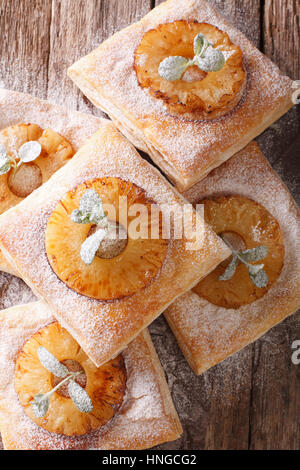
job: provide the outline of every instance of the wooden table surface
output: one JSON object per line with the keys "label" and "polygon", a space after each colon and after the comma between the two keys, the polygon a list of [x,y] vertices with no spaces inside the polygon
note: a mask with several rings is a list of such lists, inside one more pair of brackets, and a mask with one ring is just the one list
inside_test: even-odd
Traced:
{"label": "wooden table surface", "polygon": [[[184,428],[183,436],[175,442],[159,446],[163,449],[300,449],[300,365],[294,365],[291,360],[292,342],[300,337],[299,313],[292,316],[251,345],[199,377],[192,373],[182,355],[164,319],[160,318],[151,325],[151,334],[164,368],[174,401]],[[35,95],[83,111],[102,115],[88,101],[66,76],[67,67],[116,31],[139,19],[159,2],[150,0],[0,0],[0,32],[1,42],[0,85]],[[210,0],[214,5],[222,11],[227,18],[245,33],[252,42],[277,63],[281,70],[294,79],[300,79],[299,0]],[[298,202],[300,201],[299,161],[300,140],[299,135],[300,117],[298,105],[257,139],[267,157],[286,183]],[[2,273],[0,277],[0,308],[32,300],[34,295],[21,281]]]}

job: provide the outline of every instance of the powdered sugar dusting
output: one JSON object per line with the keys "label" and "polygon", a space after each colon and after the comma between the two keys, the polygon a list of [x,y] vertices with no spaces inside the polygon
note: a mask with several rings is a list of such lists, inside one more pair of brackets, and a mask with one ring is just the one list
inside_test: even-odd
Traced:
{"label": "powdered sugar dusting", "polygon": [[[129,131],[134,128],[135,139],[139,135],[141,149],[147,148],[152,158],[156,161],[155,151],[183,176],[192,178],[197,171],[202,178],[209,168],[215,166],[220,152],[224,152],[247,135],[275,109],[288,104],[292,81],[281,75],[278,68],[249,42],[244,35],[235,29],[204,0],[172,0],[153,10],[140,21],[109,39],[89,55],[81,59],[69,69],[70,76],[90,99],[98,106],[103,106],[117,125],[121,125]],[[245,94],[238,106],[227,115],[212,121],[189,121],[185,119],[171,116],[162,101],[155,98],[139,86],[134,68],[134,53],[145,32],[162,23],[182,19],[194,19],[212,24],[227,32],[233,42],[241,47],[248,76]],[[168,172],[168,167],[164,167],[164,171]]]}
{"label": "powdered sugar dusting", "polygon": [[189,288],[228,255],[227,250],[210,230],[206,231],[205,246],[193,251],[187,249],[185,245],[186,239],[170,239],[167,253],[161,269],[155,279],[145,288],[128,297],[112,302],[97,301],[77,294],[60,281],[50,267],[45,250],[45,235],[48,219],[59,200],[70,190],[87,180],[103,176],[118,177],[127,180],[130,174],[130,181],[145,190],[148,196],[161,207],[165,204],[174,204],[175,214],[181,214],[183,200],[161,176],[158,172],[139,156],[130,144],[115,130],[111,124],[107,123],[80,150],[67,165],[53,175],[49,181],[16,207],[1,216],[0,235],[8,252],[16,264],[21,275],[26,281],[52,308],[59,321],[72,335],[96,363],[101,364],[125,346],[135,334],[149,324],[170,302]]}
{"label": "powdered sugar dusting", "polygon": [[34,301],[36,298],[30,288],[24,284],[22,280],[16,277],[10,275],[0,271],[0,295],[1,293],[0,302],[0,309],[6,309],[15,305],[24,304]]}
{"label": "powdered sugar dusting", "polygon": [[[30,123],[39,125],[43,129],[49,128],[59,133],[69,141],[76,151],[93,133],[97,131],[106,120],[101,119],[57,106],[38,99],[30,95],[0,88],[0,130],[20,123]],[[15,196],[23,197],[30,193],[40,185],[42,176],[40,170],[34,165],[22,165],[13,178],[10,178],[10,187],[14,194],[9,191],[6,193],[7,188],[6,183],[2,181],[2,212],[12,205],[17,203],[21,200]],[[9,144],[10,149],[17,157],[20,146],[16,134],[10,134],[11,138]],[[1,255],[0,260],[1,269],[11,272]]]}
{"label": "powdered sugar dusting", "polygon": [[44,129],[49,128],[59,133],[69,141],[76,151],[95,132],[96,132],[105,120],[94,116],[81,113],[52,104],[46,101],[40,100],[30,95],[0,88],[0,129],[23,122],[37,124]]}
{"label": "powdered sugar dusting", "polygon": [[[96,431],[82,436],[70,437],[51,433],[36,425],[25,413],[19,401],[14,388],[14,374],[15,360],[25,341],[29,339],[33,334],[54,320],[44,304],[34,303],[1,312],[0,338],[0,421],[4,439],[14,443],[18,449],[111,449],[138,448],[149,447],[168,440],[177,439],[180,429],[168,397],[164,396],[161,389],[162,382],[159,362],[153,362],[154,357],[150,338],[147,332],[140,335],[123,353],[127,374],[126,393],[121,407],[112,420],[103,427]],[[15,424],[11,426],[12,419]]]}
{"label": "powdered sugar dusting", "polygon": [[[274,325],[299,308],[300,302],[299,288],[300,282],[300,218],[298,210],[288,190],[280,179],[273,171],[259,149],[256,143],[252,143],[184,194],[189,201],[196,203],[207,197],[228,194],[236,194],[251,198],[263,205],[278,221],[283,235],[285,248],[285,256],[283,269],[277,281],[263,297],[252,304],[243,306],[237,309],[227,309],[213,305],[204,299],[199,297],[194,293],[187,293],[167,309],[166,316],[174,331],[183,335],[183,342],[193,360],[202,371],[227,357],[231,354],[253,341]],[[252,229],[254,238],[261,239],[261,228],[255,225]]]}

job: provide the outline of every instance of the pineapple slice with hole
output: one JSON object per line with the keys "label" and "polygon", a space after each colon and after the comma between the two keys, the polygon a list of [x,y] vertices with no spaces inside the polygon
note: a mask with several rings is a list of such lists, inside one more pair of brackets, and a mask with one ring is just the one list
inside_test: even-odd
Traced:
{"label": "pineapple slice with hole", "polygon": [[37,141],[41,144],[42,150],[40,155],[34,162],[23,164],[18,168],[16,172],[12,170],[5,174],[0,176],[0,199],[1,203],[0,208],[1,213],[19,202],[20,198],[26,197],[50,178],[50,176],[62,166],[74,155],[74,151],[71,145],[64,137],[50,129],[43,129],[35,124],[26,124],[22,123],[3,129],[0,133],[0,144],[4,144],[8,151],[8,154],[12,157],[16,156],[20,147],[25,143],[29,141]]}
{"label": "pineapple slice with hole", "polygon": [[264,264],[264,269],[268,276],[269,282],[265,288],[259,288],[254,285],[249,276],[247,267],[240,262],[235,273],[231,279],[224,281],[218,280],[219,276],[223,274],[231,259],[222,262],[218,267],[195,286],[193,291],[213,304],[226,308],[232,308],[236,309],[243,305],[249,304],[264,296],[277,279],[281,272],[284,260],[284,246],[282,234],[278,222],[263,206],[252,200],[242,196],[222,196],[203,200],[205,220],[217,234],[227,239],[233,248],[238,251],[263,245],[268,248],[268,255],[264,259],[253,264]]}
{"label": "pineapple slice with hole", "polygon": [[[242,50],[232,43],[228,35],[213,25],[191,21],[179,20],[171,23],[161,24],[156,28],[146,32],[135,52],[134,63],[139,85],[147,90],[156,98],[164,101],[170,113],[182,115],[187,118],[196,120],[213,119],[225,115],[237,105],[241,98],[246,87],[246,73],[243,66]],[[195,36],[200,33],[204,35],[213,45],[224,53],[226,62],[223,68],[216,72],[203,72],[195,66],[188,67],[181,79],[174,81],[169,81],[161,77],[158,72],[159,64],[168,56],[181,56],[191,60],[194,55],[193,45]]]}
{"label": "pineapple slice with hole", "polygon": [[[115,177],[105,177],[86,181],[71,191],[59,202],[49,218],[46,231],[46,250],[49,262],[56,275],[69,287],[80,294],[99,300],[112,300],[131,295],[147,286],[160,271],[168,249],[168,240],[162,238],[162,218],[151,221],[151,209],[156,206],[153,200],[147,197],[145,191],[132,183]],[[111,258],[96,256],[89,266],[83,262],[80,255],[81,246],[91,232],[93,224],[75,224],[70,217],[73,210],[79,208],[81,196],[88,189],[94,189],[99,194],[105,209],[114,207],[114,214],[108,214],[108,218],[111,222],[120,223],[127,231],[127,242],[119,254]],[[140,207],[144,209],[146,215],[141,220],[141,236],[137,239],[131,230],[131,226],[139,215],[134,213],[134,207]],[[119,210],[126,198],[127,204],[126,210]],[[126,220],[119,220],[120,212],[124,214]],[[156,233],[157,238],[152,237],[151,233]]]}
{"label": "pineapple slice with hole", "polygon": [[[26,414],[38,425],[50,432],[71,436],[86,434],[101,427],[113,418],[123,401],[126,388],[126,370],[122,354],[98,368],[92,362],[73,338],[65,329],[56,322],[45,327],[33,335],[25,344],[16,361],[15,370],[15,389]],[[82,379],[78,375],[77,382],[84,387],[92,401],[93,409],[90,413],[83,413],[77,408],[62,387],[51,395],[49,409],[43,418],[37,418],[30,403],[36,394],[49,392],[57,382],[55,378],[41,363],[36,352],[41,345],[50,351],[59,361],[64,363],[71,370],[83,370],[85,374]]]}

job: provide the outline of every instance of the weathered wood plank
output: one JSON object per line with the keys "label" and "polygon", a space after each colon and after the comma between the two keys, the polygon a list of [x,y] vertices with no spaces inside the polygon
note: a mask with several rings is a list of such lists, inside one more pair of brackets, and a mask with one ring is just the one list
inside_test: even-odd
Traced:
{"label": "weathered wood plank", "polygon": [[[300,393],[299,366],[293,365],[291,361],[291,346],[293,341],[300,338],[299,312],[270,332],[254,344],[254,361],[250,423],[251,432],[249,442],[251,449],[300,449],[300,410],[299,399]],[[300,52],[300,38],[299,23],[300,3],[296,0],[265,0],[264,5],[262,22],[263,28],[261,49],[278,65],[282,72],[287,74],[293,78],[299,78],[300,74],[299,56]],[[300,111],[299,106],[293,109],[278,122],[265,131],[258,141],[275,169],[279,173],[295,196],[299,195],[299,143],[295,139],[299,136],[300,118]]]}
{"label": "weathered wood plank", "polygon": [[[272,448],[277,449],[294,449],[299,448],[300,437],[299,432],[299,393],[300,389],[299,370],[291,362],[291,345],[293,340],[300,336],[298,318],[294,316],[267,334],[260,340],[248,347],[253,350],[253,365],[250,402],[249,431],[249,448],[254,449]],[[260,9],[260,2],[229,2],[221,0],[213,1],[228,19],[234,22],[237,27],[243,31],[250,40],[280,66],[282,71],[287,73],[298,68],[299,54],[299,4],[298,2],[298,27],[295,18],[296,1],[291,7],[290,0],[266,0],[264,9]],[[294,154],[292,144],[299,131],[299,110],[294,109],[262,135],[258,140],[263,150],[292,190],[297,193],[297,183],[295,176],[298,167],[294,164],[294,174],[288,171]],[[259,12],[264,27],[263,32],[257,20],[253,26],[247,24],[253,18],[259,19]],[[291,60],[291,48],[297,56],[297,61]],[[289,152],[283,159],[284,150],[291,144]],[[276,53],[272,48],[276,43]],[[298,38],[294,44],[293,36]],[[278,47],[282,39],[282,46]]]}
{"label": "weathered wood plank", "polygon": [[49,32],[51,17],[51,1],[37,0],[26,1],[14,0],[6,1],[0,0],[0,30],[1,34],[0,65],[0,81],[1,85],[20,91],[29,92],[45,98],[47,90],[47,85],[48,55],[50,46],[49,39]]}
{"label": "weathered wood plank", "polygon": [[[151,331],[155,330],[157,335],[154,339],[167,376],[169,385],[183,425],[184,433],[180,443],[181,449],[247,449],[249,438],[249,418],[251,402],[251,386],[252,376],[253,346],[251,345],[199,377],[195,376],[184,364],[184,359],[178,363],[178,353],[174,348],[173,343],[166,334],[161,338],[161,333],[154,322]],[[211,0],[210,3],[214,6],[233,24],[243,31],[250,40],[258,47],[260,43],[260,0]],[[155,5],[161,4],[163,0],[156,0]]]}
{"label": "weathered wood plank", "polygon": [[[234,449],[277,448],[294,449],[299,448],[300,437],[299,394],[300,389],[299,368],[291,363],[291,345],[293,340],[300,338],[299,317],[294,316],[275,328],[261,339],[199,377],[195,376],[189,368],[163,318],[159,319],[151,325],[151,333],[167,376],[174,400],[184,428],[184,434],[178,441],[160,446],[165,449]],[[100,114],[81,94],[65,75],[68,66],[113,33],[141,17],[162,0],[9,0],[0,0],[0,30],[2,41],[0,53],[0,83],[15,89],[32,93],[83,110]],[[210,0],[214,5],[253,42],[277,63],[283,71],[299,79],[299,0]],[[295,194],[300,187],[295,178],[298,163],[296,136],[299,125],[297,110],[293,110],[259,138],[264,152]],[[32,300],[30,290],[7,275],[0,274],[0,307],[5,308],[14,303],[20,303]],[[283,150],[290,144],[288,152],[283,155]]]}
{"label": "weathered wood plank", "polygon": [[251,400],[252,346],[248,346],[241,351],[229,358],[206,373],[207,377],[211,384],[212,389],[211,393],[208,397],[209,409],[209,416],[208,425],[206,431],[206,437],[205,448],[209,450],[215,449],[232,450],[248,449],[249,429],[249,412]]}
{"label": "weathered wood plank", "polygon": [[[292,364],[291,359],[292,352],[291,347],[293,341],[300,338],[299,312],[274,329],[254,344],[254,362],[250,427],[251,432],[249,440],[251,449],[300,449],[300,406],[299,402],[300,392],[300,367]],[[299,137],[300,110],[295,107],[276,123],[259,137],[258,141],[274,168],[283,179],[296,199],[300,204],[299,157],[299,149],[300,141]]]}
{"label": "weathered wood plank", "polygon": [[95,108],[81,93],[66,75],[66,71],[69,65],[96,47],[104,40],[120,29],[137,20],[148,12],[151,6],[151,0],[134,0],[88,0],[52,0],[52,18],[50,34],[49,74],[48,97],[63,104],[75,107],[83,111],[91,111],[95,114],[101,115],[100,111]]}
{"label": "weathered wood plank", "polygon": [[[49,33],[51,18],[51,1],[33,0],[29,2],[16,0],[5,1],[0,0],[0,35],[1,39],[0,58],[0,86],[29,93],[45,99],[47,93],[48,71],[48,55],[50,47]],[[0,309],[8,308],[16,304],[25,303],[34,300],[34,296],[31,290],[21,280],[0,272]],[[2,449],[2,442],[0,436],[0,449]]]}
{"label": "weathered wood plank", "polygon": [[[208,0],[212,5],[220,11],[225,18],[239,29],[258,47],[260,43],[260,10],[261,12],[260,4],[260,0]],[[166,0],[155,0],[155,4],[156,6]]]}
{"label": "weathered wood plank", "polygon": [[294,79],[300,79],[300,4],[299,0],[265,0],[264,5],[263,32],[263,50],[279,67],[282,71]]}
{"label": "weathered wood plank", "polygon": [[246,348],[200,376],[196,376],[189,367],[178,346],[176,341],[163,317],[161,317],[150,325],[151,335],[166,374],[169,387],[183,427],[183,435],[178,441],[160,446],[161,449],[247,449],[249,433],[249,411],[251,384],[252,346]]}
{"label": "weathered wood plank", "polygon": [[[237,393],[234,400],[230,400],[230,395],[224,395],[222,385],[222,369],[227,361],[206,374],[208,383],[211,383],[213,392],[205,408],[210,410],[208,414],[202,410],[199,420],[205,422],[206,426],[201,425],[201,429],[205,434],[205,447],[210,449],[221,448],[231,449],[236,448],[274,448],[278,449],[299,448],[299,386],[299,367],[291,365],[291,342],[300,337],[298,317],[294,316],[267,334],[260,340],[232,358],[232,369],[228,369],[229,378],[232,371],[237,368],[234,375],[233,391],[242,378],[240,357],[245,363],[246,373],[243,374],[245,386],[241,394]],[[260,16],[266,10],[261,10],[260,0],[246,2],[238,1],[211,0],[212,4],[220,10],[225,17],[243,31],[250,40],[274,60],[284,72],[297,67],[297,62],[293,62],[289,48],[296,49],[297,61],[300,54],[297,50],[299,39],[296,40],[297,46],[292,42],[293,35],[298,37],[299,31],[294,15],[287,15],[290,8],[283,0],[277,3],[277,8],[281,8],[278,3],[285,4],[281,12],[282,18],[276,12],[276,18],[269,19],[270,28],[262,34]],[[297,153],[297,145],[293,144],[299,130],[299,110],[294,109],[260,137],[259,141],[263,150],[294,193],[298,194],[297,189],[299,185],[296,175],[299,168]],[[276,49],[276,55],[268,45],[279,44],[283,35],[284,47]],[[281,336],[280,348],[273,338],[276,333]],[[251,379],[251,360],[252,356],[254,366]],[[290,145],[289,149],[284,156],[284,150]],[[293,171],[289,169],[294,160]],[[193,429],[187,424],[184,429]],[[249,431],[249,442],[246,441]],[[288,23],[289,31],[285,31]],[[243,355],[247,353],[246,360]]]}
{"label": "weathered wood plank", "polygon": [[291,346],[293,341],[300,338],[300,332],[299,315],[294,315],[283,323],[272,330],[265,336],[255,343],[254,370],[253,376],[252,393],[253,398],[250,421],[251,425],[250,449],[300,449],[300,367],[293,364],[291,358],[293,350]]}
{"label": "weathered wood plank", "polygon": [[260,42],[261,30],[260,21],[261,9],[260,0],[210,0],[210,3],[216,7],[224,16],[230,22],[236,26],[240,30],[258,47],[260,46]]}

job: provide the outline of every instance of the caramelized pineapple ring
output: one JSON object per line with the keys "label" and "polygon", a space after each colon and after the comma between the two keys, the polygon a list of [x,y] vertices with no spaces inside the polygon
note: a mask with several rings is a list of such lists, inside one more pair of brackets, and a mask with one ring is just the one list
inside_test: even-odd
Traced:
{"label": "caramelized pineapple ring", "polygon": [[284,245],[280,227],[277,221],[264,207],[252,200],[241,196],[226,196],[216,198],[206,199],[201,202],[204,206],[205,220],[217,234],[228,234],[223,238],[228,240],[233,248],[238,251],[263,245],[268,248],[268,254],[266,258],[253,264],[263,264],[269,281],[265,288],[259,288],[254,285],[249,276],[247,268],[244,264],[239,264],[232,278],[225,281],[218,280],[219,276],[223,274],[230,260],[229,259],[220,264],[216,269],[201,281],[193,290],[200,296],[206,299],[213,304],[227,308],[238,308],[243,305],[249,304],[264,296],[281,273],[284,259]]}
{"label": "caramelized pineapple ring", "polygon": [[65,164],[67,160],[73,156],[74,152],[70,143],[62,136],[50,129],[43,130],[37,124],[25,124],[21,123],[4,129],[0,133],[0,143],[6,147],[9,156],[15,157],[20,147],[25,143],[29,141],[37,141],[41,144],[42,150],[40,155],[34,162],[22,164],[15,173],[12,169],[7,173],[0,176],[0,213],[20,202],[20,198],[24,198],[50,178],[55,171]]}
{"label": "caramelized pineapple ring", "polygon": [[[56,322],[42,329],[31,337],[25,344],[17,359],[15,369],[15,389],[26,414],[38,425],[50,432],[71,436],[76,435],[83,435],[99,428],[112,419],[122,403],[126,387],[126,370],[122,355],[97,368],[67,331]],[[60,361],[67,365],[69,360],[78,362],[85,372],[86,380],[85,389],[93,403],[93,410],[89,413],[80,412],[71,399],[58,390],[51,395],[49,408],[44,418],[37,418],[30,403],[36,394],[49,392],[53,387],[53,374],[43,367],[36,352],[41,345],[49,351]]]}
{"label": "caramelized pineapple ring", "polygon": [[[100,300],[109,300],[116,299],[131,295],[148,285],[160,270],[167,252],[168,240],[162,239],[162,220],[151,222],[151,207],[154,203],[146,194],[144,190],[131,183],[118,178],[105,177],[87,181],[68,193],[57,205],[49,219],[46,231],[46,250],[49,262],[57,276],[73,290],[83,295]],[[79,207],[81,198],[86,189],[94,189],[101,198],[103,204],[114,208],[114,214],[108,214],[109,220],[119,223],[128,228],[126,246],[116,257],[108,258],[95,256],[93,261],[89,266],[83,262],[80,255],[81,246],[88,236],[93,224],[77,224],[71,221],[71,212]],[[133,238],[130,232],[130,225],[139,215],[135,213],[132,215],[131,207],[136,204],[141,205],[146,212],[147,217],[143,218],[141,230],[149,236],[147,237]],[[119,203],[126,198],[128,208],[124,210],[125,222],[119,220]],[[151,230],[157,232],[158,238],[151,238]],[[158,226],[154,226],[156,222]]]}
{"label": "caramelized pineapple ring", "polygon": [[[139,84],[142,88],[147,88],[154,97],[163,100],[171,113],[185,114],[189,119],[211,119],[222,116],[235,107],[241,98],[246,85],[246,74],[243,68],[242,59],[242,50],[231,42],[228,35],[216,27],[206,23],[199,23],[195,21],[188,21],[180,20],[171,23],[161,24],[155,29],[146,32],[136,51],[134,64]],[[224,53],[226,61],[225,66],[217,72],[204,72],[194,66],[188,68],[183,76],[178,80],[172,82],[164,79],[158,73],[159,64],[166,58],[170,56],[181,56],[191,60],[194,56],[193,44],[195,36],[199,33],[203,34],[213,46]]]}

